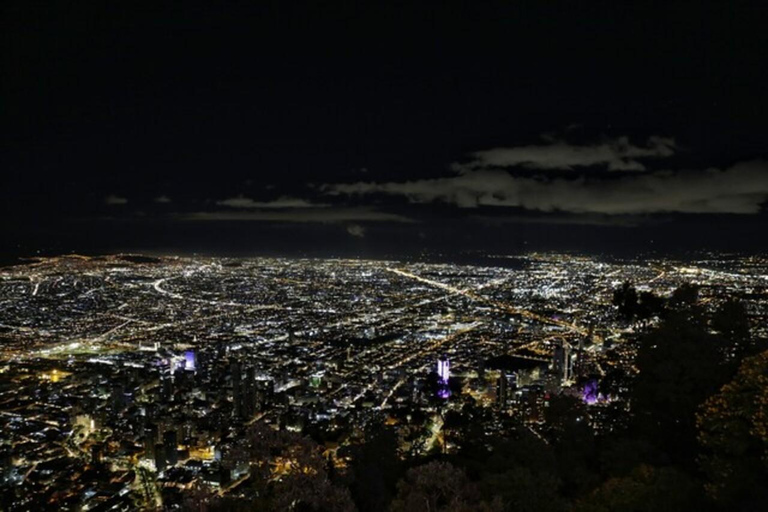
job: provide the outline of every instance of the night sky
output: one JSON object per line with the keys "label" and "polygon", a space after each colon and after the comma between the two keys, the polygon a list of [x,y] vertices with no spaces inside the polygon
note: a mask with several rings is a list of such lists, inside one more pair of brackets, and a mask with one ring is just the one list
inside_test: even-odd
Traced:
{"label": "night sky", "polygon": [[340,2],[219,2],[195,8],[192,2],[150,9],[126,2],[36,2],[24,0],[4,6],[2,104],[2,251],[5,256],[41,253],[139,251],[160,253],[285,254],[364,256],[495,253],[545,249],[623,252],[721,250],[765,250],[768,246],[768,85],[768,22],[764,2],[389,2],[377,9],[371,1],[343,10]]}

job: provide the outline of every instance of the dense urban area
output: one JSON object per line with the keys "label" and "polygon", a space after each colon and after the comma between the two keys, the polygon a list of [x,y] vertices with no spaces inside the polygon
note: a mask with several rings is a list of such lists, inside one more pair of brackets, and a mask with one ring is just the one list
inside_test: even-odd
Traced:
{"label": "dense urban area", "polygon": [[768,258],[715,254],[689,259],[627,259],[557,254],[487,257],[485,266],[340,259],[259,259],[154,257],[134,255],[45,257],[0,269],[0,508],[7,510],[659,510],[751,508],[767,503],[760,487],[768,457]]}

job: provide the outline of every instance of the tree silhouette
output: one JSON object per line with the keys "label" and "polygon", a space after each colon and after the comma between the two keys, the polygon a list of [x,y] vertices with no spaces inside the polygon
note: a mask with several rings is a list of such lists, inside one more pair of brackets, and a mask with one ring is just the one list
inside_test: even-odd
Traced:
{"label": "tree silhouette", "polygon": [[442,399],[438,396],[442,385],[440,377],[436,371],[432,371],[425,377],[423,389],[423,392],[427,401],[434,403],[441,403]]}
{"label": "tree silhouette", "polygon": [[679,309],[684,309],[696,304],[698,300],[699,286],[688,283],[684,283],[674,290],[669,300],[669,305],[674,308]]}
{"label": "tree silhouette", "polygon": [[723,363],[720,341],[709,332],[707,321],[700,309],[694,307],[681,310],[672,311],[660,326],[642,338],[635,365],[639,372],[631,394],[634,432],[660,447],[676,461],[692,464],[697,450],[696,441],[695,413],[698,407],[727,380],[730,371]]}
{"label": "tree silhouette", "polygon": [[649,466],[640,466],[628,476],[608,479],[592,493],[577,502],[573,508],[573,512],[677,512],[683,510],[702,510],[702,504],[700,488],[696,482],[681,471],[671,468],[656,468]]}
{"label": "tree silhouette", "polygon": [[498,500],[490,502],[480,500],[481,496],[477,489],[469,480],[464,472],[447,462],[435,461],[410,469],[403,480],[398,483],[398,493],[392,504],[391,512],[440,512],[501,511],[501,505]]}
{"label": "tree silhouette", "polygon": [[618,307],[619,314],[627,320],[631,320],[636,316],[638,304],[638,297],[636,289],[631,284],[629,281],[625,281],[622,286],[614,291],[613,296],[613,304]]}
{"label": "tree silhouette", "polygon": [[277,431],[262,423],[255,423],[246,433],[229,451],[237,462],[248,461],[251,485],[264,500],[258,507],[265,510],[318,510],[340,512],[353,511],[355,507],[348,489],[344,487],[333,485],[327,473],[327,462],[322,453],[322,448],[309,438],[287,431]]}
{"label": "tree silhouette", "polygon": [[559,395],[551,398],[547,409],[545,409],[546,434],[550,441],[558,461],[559,474],[562,481],[564,494],[570,496],[579,494],[596,483],[597,478],[596,469],[597,465],[595,455],[595,436],[590,424],[590,419],[586,406],[580,399],[566,395]]}
{"label": "tree silhouette", "polygon": [[558,464],[553,451],[547,443],[522,426],[508,438],[493,438],[489,446],[477,445],[471,450],[461,450],[454,459],[457,464],[466,469],[468,474],[477,484],[482,496],[499,498],[504,510],[525,511],[548,511],[553,512],[565,509],[565,502],[559,496],[561,482],[558,472]]}
{"label": "tree silhouette", "polygon": [[480,490],[484,496],[492,496],[500,499],[504,511],[515,512],[557,512],[565,510],[565,502],[558,496],[557,492],[560,482],[557,476],[553,474],[538,474],[529,468],[519,465],[500,473],[492,473],[485,475],[479,483]]}
{"label": "tree silhouette", "polygon": [[659,317],[664,315],[666,303],[664,299],[656,295],[649,291],[644,291],[640,293],[636,309],[636,315],[639,320],[648,320],[654,317]]}
{"label": "tree silhouette", "polygon": [[640,320],[648,320],[654,317],[660,317],[664,315],[666,310],[666,300],[656,295],[649,291],[644,291],[638,294],[637,290],[629,281],[625,281],[620,288],[614,289],[612,302],[618,309],[619,314],[627,321]]}
{"label": "tree silhouette", "polygon": [[705,451],[699,462],[709,480],[707,491],[717,500],[731,506],[738,502],[758,501],[768,509],[768,496],[764,489],[764,484],[768,479],[768,350],[756,356],[745,359],[735,377],[716,394],[707,400],[701,407],[697,416],[700,442]]}
{"label": "tree silhouette", "polygon": [[723,339],[723,347],[725,359],[733,361],[740,361],[745,357],[753,355],[759,352],[761,347],[751,335],[749,319],[745,305],[741,301],[730,299],[719,307],[712,316],[711,326]]}
{"label": "tree silhouette", "polygon": [[367,433],[365,442],[352,446],[349,452],[351,459],[349,470],[350,489],[354,500],[359,510],[372,511],[383,511],[387,509],[393,497],[398,479],[401,473],[400,462],[397,452],[397,438],[392,430],[382,427],[378,427]]}

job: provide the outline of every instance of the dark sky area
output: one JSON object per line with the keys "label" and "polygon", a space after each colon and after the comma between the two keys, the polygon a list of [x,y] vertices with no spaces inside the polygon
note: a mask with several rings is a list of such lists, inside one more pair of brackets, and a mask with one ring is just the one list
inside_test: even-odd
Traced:
{"label": "dark sky area", "polygon": [[126,2],[25,2],[5,2],[3,16],[1,246],[4,256],[38,253],[137,251],[176,253],[378,255],[484,252],[497,253],[536,249],[607,251],[765,250],[768,246],[768,124],[768,22],[764,2],[573,2],[388,2],[384,4],[336,2],[176,2],[171,6]]}

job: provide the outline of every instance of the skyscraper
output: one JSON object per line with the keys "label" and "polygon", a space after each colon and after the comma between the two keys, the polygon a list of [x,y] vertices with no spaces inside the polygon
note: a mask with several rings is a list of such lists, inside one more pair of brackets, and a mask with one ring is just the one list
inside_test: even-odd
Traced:
{"label": "skyscraper", "polygon": [[508,384],[505,373],[502,371],[499,376],[497,380],[496,389],[496,399],[498,407],[503,407],[506,405],[508,397]]}
{"label": "skyscraper", "polygon": [[237,361],[233,361],[230,369],[233,394],[233,409],[232,413],[234,417],[241,417],[243,403],[242,376],[240,363]]}
{"label": "skyscraper", "polygon": [[153,423],[150,423],[145,426],[144,433],[144,438],[143,442],[145,450],[145,457],[150,459],[155,460],[155,448],[158,438],[158,429],[157,425]]}
{"label": "skyscraper", "polygon": [[438,384],[439,384],[438,396],[441,398],[448,398],[450,395],[449,383],[450,371],[450,363],[447,357],[443,356],[437,360],[437,372],[439,380]]}
{"label": "skyscraper", "polygon": [[561,345],[555,347],[553,355],[553,368],[556,374],[560,378],[562,383],[567,383],[573,378],[573,356],[571,346],[568,342],[563,341]]}
{"label": "skyscraper", "polygon": [[444,357],[439,358],[437,364],[437,372],[440,378],[443,383],[447,384],[449,378],[450,372],[450,363],[446,356],[442,356]]}
{"label": "skyscraper", "polygon": [[245,374],[245,378],[242,384],[242,397],[244,402],[242,405],[240,413],[243,419],[252,417],[255,413],[256,396],[255,389],[255,371],[253,367],[249,366],[246,370]]}
{"label": "skyscraper", "polygon": [[163,436],[163,444],[165,448],[165,460],[169,466],[175,466],[178,462],[178,445],[177,432],[174,430],[167,430]]}
{"label": "skyscraper", "polygon": [[154,445],[154,459],[156,470],[161,473],[166,467],[166,459],[165,446],[161,443],[159,443]]}

